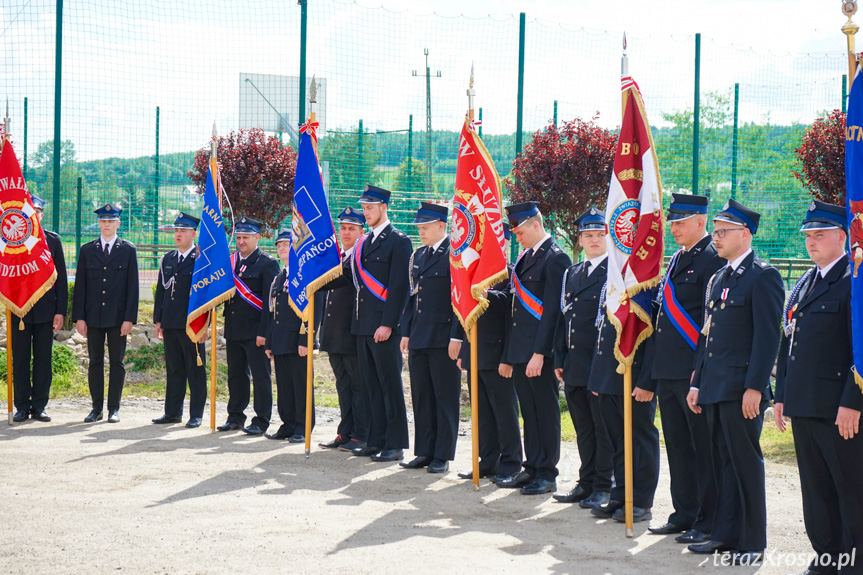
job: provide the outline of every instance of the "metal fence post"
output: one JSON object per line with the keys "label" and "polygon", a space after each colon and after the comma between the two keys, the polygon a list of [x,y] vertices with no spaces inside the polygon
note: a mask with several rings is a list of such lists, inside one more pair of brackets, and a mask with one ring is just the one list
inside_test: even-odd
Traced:
{"label": "metal fence post", "polygon": [[61,149],[61,100],[62,58],[62,34],[63,0],[56,0],[56,25],[55,48],[55,85],[54,118],[54,140],[53,181],[52,216],[54,230],[59,232],[60,220],[60,171]]}
{"label": "metal fence post", "polygon": [[515,152],[516,156],[520,155],[522,148],[523,109],[524,83],[525,36],[526,20],[526,14],[522,12],[519,19],[519,50],[518,73],[517,110],[516,145]]}
{"label": "metal fence post", "polygon": [[699,32],[695,36],[695,60],[694,83],[693,144],[692,171],[692,194],[699,194],[699,155],[700,123],[700,69],[701,37]]}
{"label": "metal fence post", "polygon": [[26,96],[24,99],[24,116],[23,145],[24,149],[23,156],[23,176],[26,182],[28,169],[27,163],[28,137],[28,99]]}
{"label": "metal fence post", "polygon": [[553,119],[554,127],[557,128],[558,124],[558,101],[554,99]]}
{"label": "metal fence post", "polygon": [[[847,113],[847,75],[842,75],[842,92],[841,105],[842,113],[845,114]],[[26,120],[26,114],[25,117]]]}
{"label": "metal fence post", "polygon": [[482,138],[483,132],[482,123],[483,113],[483,109],[481,106],[479,109],[479,122],[480,122],[478,135],[479,134],[480,138]]}
{"label": "metal fence post", "polygon": [[413,189],[412,170],[412,157],[413,135],[412,125],[413,123],[413,118],[412,113],[409,117],[408,140],[408,150],[407,154],[408,158],[408,194],[412,193]]}
{"label": "metal fence post", "polygon": [[739,118],[739,83],[735,83],[734,94],[734,120],[733,131],[732,154],[731,196],[731,198],[735,198],[736,196],[738,169],[738,158],[739,148],[738,144]]}
{"label": "metal fence post", "polygon": [[[154,245],[158,244],[159,236],[159,202],[160,180],[160,156],[159,152],[160,136],[160,107],[156,106],[156,113],[155,149],[154,166],[154,189],[153,222],[153,241]],[[157,255],[154,251],[154,255]]]}
{"label": "metal fence post", "polygon": [[364,173],[363,150],[363,121],[361,118],[359,121],[357,149],[357,155],[358,163],[356,172],[359,186],[362,187],[367,183]]}
{"label": "metal fence post", "polygon": [[80,250],[81,244],[82,228],[81,224],[82,202],[82,177],[78,177],[77,182],[77,198],[76,207],[77,205],[75,220],[76,257]]}

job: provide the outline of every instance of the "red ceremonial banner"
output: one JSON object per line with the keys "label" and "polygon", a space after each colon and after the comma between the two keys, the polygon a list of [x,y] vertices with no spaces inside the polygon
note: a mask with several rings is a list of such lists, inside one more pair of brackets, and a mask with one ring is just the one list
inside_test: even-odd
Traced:
{"label": "red ceremonial banner", "polygon": [[460,138],[455,187],[450,228],[451,295],[454,310],[465,329],[470,329],[478,318],[488,306],[488,301],[481,296],[485,289],[506,278],[508,274],[504,240],[499,177],[488,152],[466,116]]}
{"label": "red ceremonial banner", "polygon": [[12,146],[8,139],[4,139],[0,153],[0,226],[0,302],[20,317],[26,314],[32,307],[53,285],[57,276],[54,262],[46,242],[39,216],[32,205],[32,201]]}

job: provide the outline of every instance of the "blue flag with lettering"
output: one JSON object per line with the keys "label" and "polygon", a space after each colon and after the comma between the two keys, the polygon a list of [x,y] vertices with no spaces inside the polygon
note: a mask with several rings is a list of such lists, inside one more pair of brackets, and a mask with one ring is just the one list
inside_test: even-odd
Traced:
{"label": "blue flag with lettering", "polygon": [[845,158],[846,186],[846,209],[848,217],[853,264],[851,304],[854,370],[856,383],[863,389],[863,379],[859,369],[863,364],[863,337],[858,337],[863,331],[863,276],[858,276],[858,268],[863,260],[863,195],[863,140],[857,136],[863,132],[863,78],[858,67],[850,94],[847,108]]}
{"label": "blue flag with lettering", "polygon": [[296,170],[291,230],[291,245],[288,264],[288,287],[290,304],[301,319],[308,321],[308,300],[317,288],[342,273],[340,251],[333,223],[331,219],[316,152],[310,134],[306,132],[301,134]]}
{"label": "blue flag with lettering", "polygon": [[[207,327],[208,312],[234,295],[235,285],[228,244],[214,179],[218,171],[215,160],[211,160],[206,182],[198,242],[199,253],[196,259],[193,274],[186,326],[186,332],[194,342],[203,342]],[[222,191],[220,180],[217,187]]]}

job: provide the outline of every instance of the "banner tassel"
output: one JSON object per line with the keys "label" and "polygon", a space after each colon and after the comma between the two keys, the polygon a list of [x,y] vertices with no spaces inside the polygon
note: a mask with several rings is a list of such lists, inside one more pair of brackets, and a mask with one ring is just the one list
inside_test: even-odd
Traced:
{"label": "banner tassel", "polygon": [[19,331],[24,331],[25,329],[23,318],[19,318]]}

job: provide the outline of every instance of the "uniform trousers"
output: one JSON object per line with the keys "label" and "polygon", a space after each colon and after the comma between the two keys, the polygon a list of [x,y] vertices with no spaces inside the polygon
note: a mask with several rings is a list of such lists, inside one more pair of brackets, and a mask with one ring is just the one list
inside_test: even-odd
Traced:
{"label": "uniform trousers", "polygon": [[571,416],[575,430],[580,463],[578,484],[588,492],[610,492],[613,472],[613,448],[602,420],[598,398],[586,388],[566,385],[565,395],[569,412]]}
{"label": "uniform trousers", "polygon": [[[274,355],[278,411],[282,424],[278,431],[279,434],[290,436],[295,435],[305,436],[307,392],[307,358],[295,353]],[[315,423],[314,400],[313,398],[311,418],[313,428]]]}
{"label": "uniform trousers", "polygon": [[454,361],[449,358],[448,348],[429,348],[425,349],[410,349],[409,354],[409,367],[411,379],[412,404],[414,413],[415,431],[414,454],[418,456],[450,461],[454,459],[458,433],[461,386],[461,372]]}
{"label": "uniform trousers", "polygon": [[527,363],[513,365],[513,378],[519,401],[524,424],[524,449],[525,457],[524,470],[533,477],[554,481],[558,474],[557,466],[560,454],[560,411],[558,383],[554,375],[552,358],[545,357],[539,377],[527,377],[525,372]]}
{"label": "uniform trousers", "polygon": [[366,411],[366,399],[359,367],[357,354],[328,353],[329,361],[335,377],[340,410],[340,422],[336,431],[340,436],[353,438],[362,443],[366,443],[368,436],[368,417]]}
{"label": "uniform trousers", "polygon": [[394,333],[386,341],[375,342],[373,336],[357,336],[358,356],[360,371],[365,385],[369,419],[369,429],[367,445],[384,449],[405,449],[409,447],[409,436],[403,386],[401,375],[402,358],[399,346],[400,338]]}
{"label": "uniform trousers", "polygon": [[[190,399],[190,418],[202,418],[207,397],[206,367],[203,363],[205,348],[203,344],[196,345],[188,336],[184,329],[167,329],[163,330],[166,372],[166,378],[165,415],[182,417],[187,381]],[[196,365],[200,356],[203,365]]]}
{"label": "uniform trousers", "polygon": [[[26,413],[38,414],[42,412],[48,403],[52,377],[53,322],[24,323],[24,330],[18,330],[19,322],[14,321],[11,330],[12,342],[14,403],[16,410]],[[31,376],[31,349],[32,351],[32,379]]]}
{"label": "uniform trousers", "polygon": [[256,414],[251,423],[264,430],[268,428],[272,413],[272,403],[273,403],[270,359],[266,355],[263,347],[257,346],[255,338],[246,340],[227,340],[226,345],[229,395],[228,408],[228,421],[242,426],[247,418],[244,412],[250,401],[251,387],[250,374],[254,384],[254,410]]}
{"label": "uniform trousers", "polygon": [[89,362],[88,375],[88,380],[93,409],[102,411],[104,402],[104,358],[106,339],[107,343],[109,362],[109,377],[107,407],[109,411],[119,410],[125,378],[124,360],[127,341],[127,336],[120,336],[121,326],[102,328],[88,326],[87,333]]}

